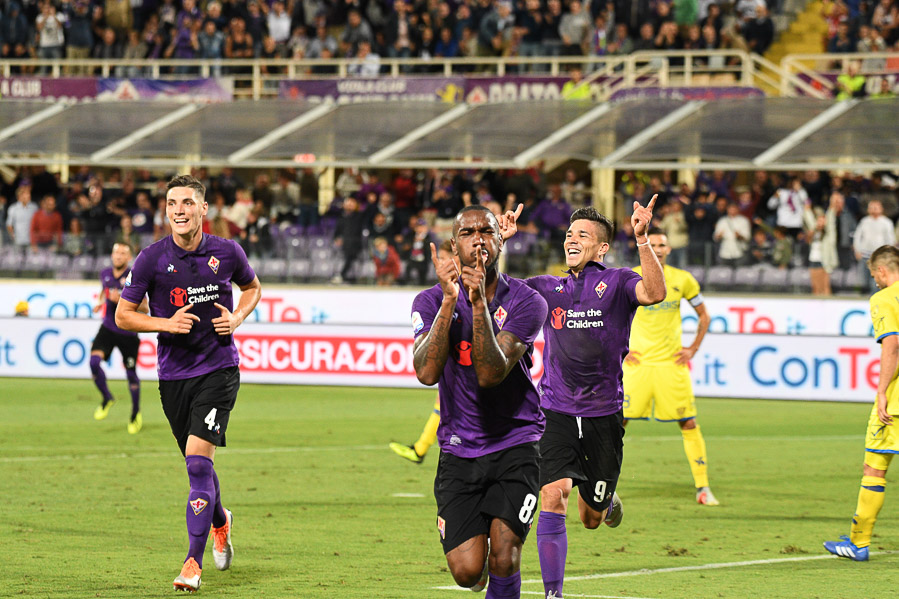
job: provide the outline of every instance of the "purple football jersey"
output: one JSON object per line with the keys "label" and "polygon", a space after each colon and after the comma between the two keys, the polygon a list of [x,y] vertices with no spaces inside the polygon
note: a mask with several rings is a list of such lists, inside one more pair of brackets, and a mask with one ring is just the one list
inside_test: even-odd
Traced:
{"label": "purple football jersey", "polygon": [[[438,384],[441,420],[437,435],[442,451],[464,458],[478,457],[525,443],[539,441],[544,429],[544,417],[539,405],[539,397],[531,379],[533,343],[546,319],[546,301],[521,281],[501,274],[494,297],[489,309],[495,334],[502,330],[513,334],[529,347],[526,352],[502,383],[492,388],[480,388],[472,362],[473,316],[467,292],[462,288],[457,301],[449,334],[450,349],[446,364]],[[437,285],[418,294],[412,305],[412,319],[415,337],[429,332],[442,303],[443,293],[441,287]]]}
{"label": "purple football jersey", "polygon": [[[111,289],[122,290],[126,281],[129,270],[126,268],[120,277],[116,277],[112,267],[107,267],[101,271],[100,276],[101,285],[105,289]],[[106,297],[105,302],[105,313],[103,318],[102,325],[114,333],[126,335],[137,335],[137,333],[126,331],[118,327],[115,322],[115,314],[117,303],[110,300]]]}
{"label": "purple football jersey", "polygon": [[524,282],[537,291],[548,303],[548,317],[543,326],[545,347],[543,352],[544,372],[539,384],[542,407],[568,415],[587,417],[605,416],[621,410],[623,401],[622,360],[627,353],[632,320],[638,305],[635,288],[641,277],[629,268],[610,268],[596,262],[589,262],[579,276],[539,276],[528,279]]}
{"label": "purple football jersey", "polygon": [[164,333],[158,333],[158,375],[160,380],[179,380],[207,374],[222,368],[239,365],[238,353],[231,335],[225,336],[216,334],[211,320],[222,315],[214,302],[233,310],[232,281],[239,286],[250,284],[256,276],[243,250],[236,242],[211,235],[204,234],[199,247],[191,253],[177,246],[171,235],[145,248],[136,259],[121,295],[126,300],[138,304],[148,294],[150,312],[154,317],[169,318],[180,308],[189,303],[194,306],[188,312],[200,318],[187,335]]}

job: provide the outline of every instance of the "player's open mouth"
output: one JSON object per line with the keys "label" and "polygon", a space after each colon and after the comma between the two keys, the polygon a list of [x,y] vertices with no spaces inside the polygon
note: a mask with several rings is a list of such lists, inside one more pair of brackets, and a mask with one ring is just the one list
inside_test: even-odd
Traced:
{"label": "player's open mouth", "polygon": [[567,252],[569,256],[578,255],[582,252],[577,248],[568,248]]}
{"label": "player's open mouth", "polygon": [[172,221],[176,224],[185,224],[189,223],[189,219],[185,218],[180,218],[182,219],[175,219]]}

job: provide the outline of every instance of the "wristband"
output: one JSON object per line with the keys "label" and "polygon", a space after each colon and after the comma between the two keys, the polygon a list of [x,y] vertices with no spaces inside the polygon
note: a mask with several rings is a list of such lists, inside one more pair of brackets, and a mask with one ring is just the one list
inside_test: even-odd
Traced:
{"label": "wristband", "polygon": [[643,243],[636,242],[636,247],[648,246],[650,243],[648,237],[648,236],[645,237],[646,241]]}

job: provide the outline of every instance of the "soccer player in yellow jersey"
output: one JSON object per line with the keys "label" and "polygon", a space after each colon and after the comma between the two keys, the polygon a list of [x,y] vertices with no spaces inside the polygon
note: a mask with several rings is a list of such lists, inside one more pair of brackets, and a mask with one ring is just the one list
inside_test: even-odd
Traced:
{"label": "soccer player in yellow jersey", "polygon": [[899,415],[899,389],[897,385],[897,366],[899,362],[899,249],[892,246],[882,246],[873,252],[868,261],[869,270],[876,284],[881,289],[870,298],[871,317],[877,342],[881,344],[880,372],[878,381],[876,399],[869,418],[866,436],[863,475],[855,512],[848,537],[842,536],[840,541],[825,541],[824,546],[830,553],[857,561],[867,561],[869,557],[869,547],[876,518],[883,505],[886,481],[885,476],[893,456],[899,452],[899,432],[893,424],[894,415]]}
{"label": "soccer player in yellow jersey", "polygon": [[[685,452],[689,461],[696,489],[696,499],[699,504],[714,506],[719,503],[710,490],[705,443],[696,420],[696,410],[688,362],[695,355],[709,327],[710,317],[704,305],[698,282],[689,272],[665,264],[671,250],[666,235],[659,229],[654,228],[649,233],[649,244],[663,266],[667,290],[666,299],[657,305],[639,307],[633,321],[630,337],[630,350],[623,364],[624,412],[625,424],[631,419],[653,419],[663,422],[677,422],[681,430]],[[682,346],[681,336],[682,332],[680,308],[682,298],[687,300],[696,312],[699,322],[693,343],[686,347]],[[640,266],[634,269],[640,274]]]}
{"label": "soccer player in yellow jersey", "polygon": [[[396,442],[391,442],[388,447],[398,455],[414,463],[421,464],[430,447],[436,442],[438,428],[440,420],[440,404],[439,394],[435,401],[432,413],[426,423],[418,440],[409,446]],[[447,239],[441,243],[437,251],[438,263],[454,259],[451,240]]]}

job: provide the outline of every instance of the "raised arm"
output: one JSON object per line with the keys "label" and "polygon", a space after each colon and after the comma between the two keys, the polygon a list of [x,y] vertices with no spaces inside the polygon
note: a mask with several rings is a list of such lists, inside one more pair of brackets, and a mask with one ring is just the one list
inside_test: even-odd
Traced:
{"label": "raised arm", "polygon": [[642,281],[638,282],[635,290],[638,302],[643,306],[656,304],[664,300],[667,292],[665,284],[663,268],[650,245],[648,235],[649,226],[652,218],[652,211],[658,195],[654,195],[646,207],[642,207],[638,201],[634,201],[634,212],[631,221],[637,243],[642,274]]}
{"label": "raised arm", "polygon": [[436,247],[431,243],[431,255],[443,293],[443,298],[440,308],[427,333],[417,338],[413,346],[413,363],[418,380],[425,385],[433,385],[438,382],[444,370],[449,353],[449,331],[459,292],[458,281],[459,275],[454,260],[446,260],[442,264],[438,262]]}
{"label": "raised arm", "polygon": [[472,363],[474,367],[479,386],[484,388],[495,387],[503,381],[527,350],[527,346],[516,335],[502,331],[498,334],[494,335],[485,289],[486,283],[486,271],[481,251],[477,255],[477,264],[475,268],[463,267],[461,276],[462,282],[468,291],[473,313]]}

